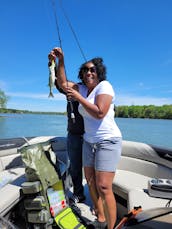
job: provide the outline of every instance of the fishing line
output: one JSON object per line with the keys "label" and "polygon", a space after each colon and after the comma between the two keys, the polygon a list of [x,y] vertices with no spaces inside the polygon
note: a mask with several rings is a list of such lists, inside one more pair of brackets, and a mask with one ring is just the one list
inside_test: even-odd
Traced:
{"label": "fishing line", "polygon": [[[58,20],[56,9],[55,2],[55,0],[51,0],[53,10],[56,24],[56,27],[58,35],[59,44],[62,51],[63,51],[62,44],[62,42],[60,32]],[[73,123],[75,123],[75,118],[73,106],[72,101],[67,98],[67,101],[69,105],[71,110],[71,114],[70,114],[71,116],[71,120],[72,118]],[[66,70],[65,65],[64,66],[65,74],[67,77]],[[67,81],[67,88],[68,86],[68,79]]]}
{"label": "fishing line", "polygon": [[[87,59],[79,42],[79,39],[78,39],[73,27],[71,22],[62,4],[62,0],[59,0],[59,5],[67,22],[72,33],[77,44],[80,51],[85,62],[87,62]],[[54,13],[55,19],[58,35],[60,46],[62,49],[62,43],[60,33],[59,24],[57,18],[58,18],[57,15],[55,3],[55,0],[50,1],[52,2],[53,9]]]}
{"label": "fishing line", "polygon": [[69,26],[74,37],[79,48],[85,62],[87,61],[87,59],[82,49],[76,34],[74,30],[70,20],[66,13],[62,4],[62,0],[59,0],[59,3],[61,4],[59,4],[64,15]]}
{"label": "fishing line", "polygon": [[58,35],[59,45],[62,50],[64,50],[62,48],[62,44],[60,32],[59,26],[58,19],[56,11],[55,0],[51,0],[53,10],[56,24],[56,27]]}

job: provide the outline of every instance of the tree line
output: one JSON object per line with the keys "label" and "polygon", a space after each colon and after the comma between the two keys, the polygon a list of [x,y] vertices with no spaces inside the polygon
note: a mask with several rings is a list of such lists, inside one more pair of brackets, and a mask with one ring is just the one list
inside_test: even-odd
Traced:
{"label": "tree line", "polygon": [[116,117],[131,118],[142,118],[159,119],[172,119],[172,105],[164,105],[160,106],[150,105],[141,105],[143,106],[137,105],[133,105],[129,106],[121,106],[115,107],[115,115]]}

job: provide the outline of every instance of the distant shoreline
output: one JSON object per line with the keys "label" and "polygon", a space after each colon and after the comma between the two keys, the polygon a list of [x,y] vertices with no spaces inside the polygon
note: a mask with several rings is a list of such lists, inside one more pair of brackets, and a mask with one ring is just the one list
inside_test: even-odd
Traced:
{"label": "distant shoreline", "polygon": [[[1,114],[40,114],[55,115],[66,115],[66,112],[48,112],[32,111],[25,110],[9,109],[1,108],[0,111]],[[4,116],[0,115],[0,117],[7,117],[3,115]]]}
{"label": "distant shoreline", "polygon": [[[143,105],[119,106],[114,106],[115,116],[113,117],[120,118],[133,118],[152,119],[165,119],[172,120],[172,104],[170,105],[164,105],[160,106],[150,105]],[[0,108],[0,114],[2,113],[5,114],[35,114],[54,115],[66,115],[66,112],[46,112],[36,111],[20,110],[14,109]],[[1,114],[0,117],[5,117],[3,116]]]}

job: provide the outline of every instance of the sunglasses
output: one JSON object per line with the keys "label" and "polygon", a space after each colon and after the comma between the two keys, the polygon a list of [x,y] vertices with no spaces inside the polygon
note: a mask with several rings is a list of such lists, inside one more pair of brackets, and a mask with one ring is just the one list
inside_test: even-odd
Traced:
{"label": "sunglasses", "polygon": [[83,67],[83,73],[88,73],[90,71],[92,73],[96,73],[96,67],[95,66],[91,67],[90,68],[88,67]]}

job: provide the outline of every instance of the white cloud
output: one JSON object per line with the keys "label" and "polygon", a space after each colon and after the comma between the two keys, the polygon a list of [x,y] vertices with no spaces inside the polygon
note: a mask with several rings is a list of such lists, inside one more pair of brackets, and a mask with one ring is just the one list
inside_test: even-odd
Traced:
{"label": "white cloud", "polygon": [[[8,103],[8,108],[29,110],[34,111],[58,111],[62,112],[66,111],[66,99],[65,95],[58,93],[54,94],[54,98],[50,99],[48,98],[48,94],[41,94],[27,93],[21,92],[23,93],[8,93],[8,95],[12,97],[11,98]],[[138,96],[130,94],[125,94],[125,95],[118,93],[120,94],[116,94],[116,99],[115,103],[117,106],[122,105],[129,105],[127,106],[134,105],[153,105],[160,106],[166,104],[172,104],[172,98],[167,98],[163,97],[159,98],[151,96]]]}
{"label": "white cloud", "polygon": [[[24,92],[11,92],[7,93],[9,95],[7,96],[22,98],[37,99],[49,99],[48,97],[48,93],[44,94],[27,93]],[[57,94],[57,92],[52,99],[57,100],[64,100],[65,102],[66,98],[65,95],[64,95],[60,93]]]}
{"label": "white cloud", "polygon": [[41,99],[30,99],[20,100],[22,99],[15,97],[17,98],[13,98],[10,100],[9,101],[7,105],[7,108],[12,109],[24,110],[35,111],[41,111],[46,112],[44,111],[53,112],[65,112],[66,110],[66,100],[64,101],[59,100],[55,99],[39,100]]}
{"label": "white cloud", "polygon": [[62,112],[66,111],[66,96],[60,93],[54,93],[54,97],[52,98],[48,98],[48,93],[42,94],[35,93],[15,92],[10,92],[6,95],[10,96],[10,98],[7,105],[7,108],[23,110],[38,111],[49,111]]}
{"label": "white cloud", "polygon": [[116,100],[116,105],[153,105],[160,106],[166,104],[172,104],[172,98],[161,98],[146,96],[142,96],[126,95],[122,96],[118,94]]}

